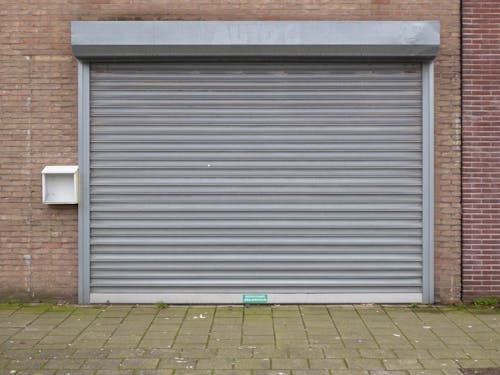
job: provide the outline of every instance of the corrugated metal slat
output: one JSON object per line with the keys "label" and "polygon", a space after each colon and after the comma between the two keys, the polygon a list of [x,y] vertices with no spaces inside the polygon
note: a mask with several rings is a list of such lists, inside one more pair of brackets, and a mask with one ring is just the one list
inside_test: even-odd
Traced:
{"label": "corrugated metal slat", "polygon": [[91,65],[90,194],[90,254],[91,294],[136,293],[291,293],[422,293],[422,189],[421,66],[413,63],[208,63],[96,63]]}

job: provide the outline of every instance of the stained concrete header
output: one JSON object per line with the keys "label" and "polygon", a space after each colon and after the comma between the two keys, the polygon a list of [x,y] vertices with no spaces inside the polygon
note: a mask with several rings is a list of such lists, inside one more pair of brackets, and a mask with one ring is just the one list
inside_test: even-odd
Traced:
{"label": "stained concrete header", "polygon": [[160,57],[189,57],[193,56],[222,57],[265,56],[274,57],[343,57],[347,58],[378,57],[401,57],[432,58],[438,54],[440,42],[440,24],[436,21],[72,21],[71,26],[71,41],[73,54],[80,58]]}

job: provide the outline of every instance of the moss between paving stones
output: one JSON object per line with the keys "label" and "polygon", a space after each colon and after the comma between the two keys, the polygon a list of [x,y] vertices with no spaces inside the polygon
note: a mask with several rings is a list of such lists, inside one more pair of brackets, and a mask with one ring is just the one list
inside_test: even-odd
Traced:
{"label": "moss between paving stones", "polygon": [[[49,374],[90,374],[94,375],[117,374],[143,375],[174,374],[278,374],[366,374],[373,375],[385,373],[412,375],[424,370],[426,374],[459,374],[458,368],[495,368],[500,357],[500,311],[491,309],[447,306],[420,307],[367,305],[357,306],[252,306],[247,308],[222,306],[172,306],[161,308],[154,306],[58,306],[43,304],[25,306],[13,304],[0,307],[0,358],[0,371],[14,365],[13,371]],[[20,364],[27,357],[30,361]]]}

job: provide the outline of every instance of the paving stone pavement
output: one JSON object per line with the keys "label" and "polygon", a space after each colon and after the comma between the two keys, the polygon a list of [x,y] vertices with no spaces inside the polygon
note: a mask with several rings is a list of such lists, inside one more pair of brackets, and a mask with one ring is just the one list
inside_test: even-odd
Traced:
{"label": "paving stone pavement", "polygon": [[350,374],[389,375],[462,374],[459,368],[500,368],[500,310],[432,306],[410,307],[406,306],[354,305],[189,306],[102,306],[0,305],[0,374],[17,375],[177,375],[186,374],[297,375]]}

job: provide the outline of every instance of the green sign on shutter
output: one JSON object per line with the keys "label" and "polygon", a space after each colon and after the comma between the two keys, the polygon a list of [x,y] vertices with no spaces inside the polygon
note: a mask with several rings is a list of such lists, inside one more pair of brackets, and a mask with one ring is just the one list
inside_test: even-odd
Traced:
{"label": "green sign on shutter", "polygon": [[244,294],[243,297],[243,303],[246,304],[264,304],[268,303],[268,299],[267,294]]}

